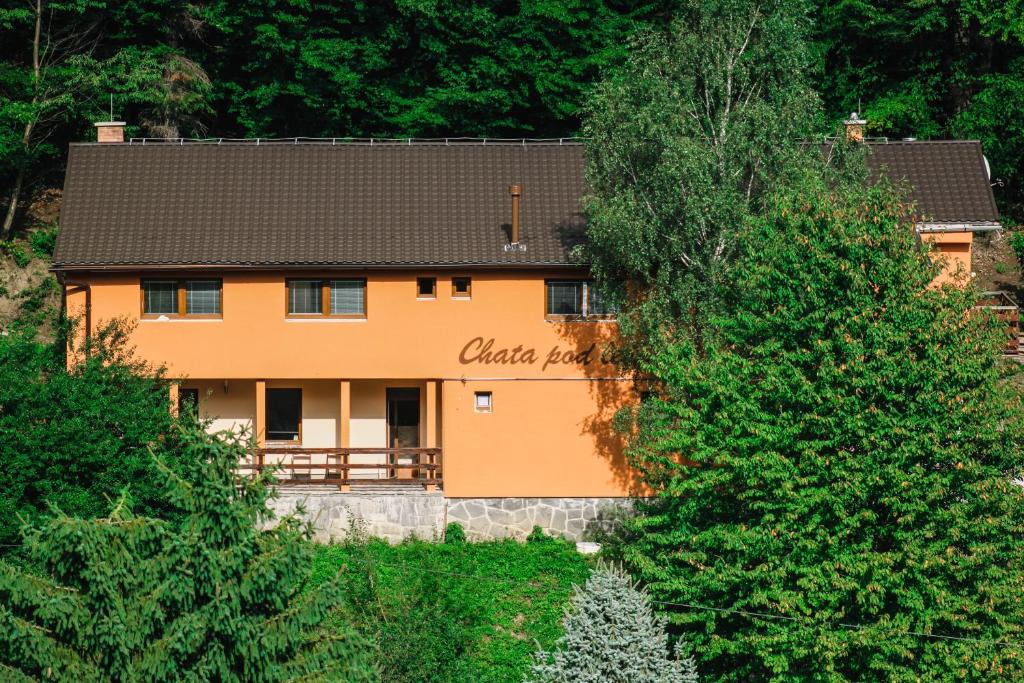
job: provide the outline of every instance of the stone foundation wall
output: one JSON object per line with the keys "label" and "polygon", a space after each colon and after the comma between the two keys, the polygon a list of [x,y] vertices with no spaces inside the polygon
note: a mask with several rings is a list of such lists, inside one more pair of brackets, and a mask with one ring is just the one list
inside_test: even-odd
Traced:
{"label": "stone foundation wall", "polygon": [[575,541],[587,540],[598,530],[607,530],[624,514],[632,510],[632,500],[619,498],[461,498],[448,500],[448,523],[457,522],[463,526],[469,540],[484,540],[500,538],[525,538],[537,525],[547,534]]}
{"label": "stone foundation wall", "polygon": [[426,540],[441,539],[444,531],[446,501],[442,493],[410,492],[391,493],[363,492],[341,493],[333,485],[319,488],[302,487],[279,488],[279,497],[268,504],[278,517],[292,513],[301,504],[305,511],[304,517],[313,523],[315,540],[325,543],[346,538],[355,527],[368,536],[383,538],[394,544],[412,536]]}
{"label": "stone foundation wall", "polygon": [[411,536],[427,540],[441,540],[447,523],[456,522],[464,526],[468,540],[485,540],[505,538],[525,539],[536,525],[546,533],[574,541],[589,540],[599,530],[607,530],[632,510],[632,500],[620,498],[447,498],[440,492],[399,491],[339,492],[334,486],[314,487],[281,487],[277,500],[270,501],[270,507],[278,517],[294,512],[300,504],[304,509],[304,517],[313,523],[316,541],[344,540],[355,528],[369,536],[398,542]]}

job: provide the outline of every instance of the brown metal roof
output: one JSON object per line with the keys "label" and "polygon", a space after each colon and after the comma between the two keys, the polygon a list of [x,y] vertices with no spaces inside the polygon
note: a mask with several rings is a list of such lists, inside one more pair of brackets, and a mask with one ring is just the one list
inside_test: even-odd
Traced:
{"label": "brown metal roof", "polygon": [[869,143],[867,162],[873,173],[885,172],[893,180],[907,182],[910,188],[910,199],[915,202],[919,218],[929,222],[942,223],[995,223],[999,219],[980,142],[976,141],[902,141]]}
{"label": "brown metal roof", "polygon": [[[583,191],[583,146],[578,143],[492,143],[482,144],[243,144],[71,145],[55,267],[184,265],[293,266],[344,265],[482,265],[527,266],[568,263],[569,250],[581,235],[580,199]],[[507,251],[511,206],[508,185],[521,184],[521,251]]]}
{"label": "brown metal roof", "polygon": [[[54,268],[189,266],[283,267],[288,266],[548,266],[570,264],[569,251],[582,237],[583,145],[579,143],[469,143],[355,144],[307,143],[241,144],[74,144],[70,150]],[[910,182],[921,213],[936,222],[985,222],[998,220],[978,142],[903,142],[870,145],[869,165]],[[507,251],[511,206],[508,184],[522,185],[521,218],[523,251]]]}

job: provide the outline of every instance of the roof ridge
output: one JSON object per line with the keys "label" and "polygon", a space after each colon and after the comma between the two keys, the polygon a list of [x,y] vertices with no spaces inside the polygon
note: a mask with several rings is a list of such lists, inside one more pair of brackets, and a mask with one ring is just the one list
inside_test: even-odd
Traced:
{"label": "roof ridge", "polygon": [[[461,137],[423,138],[349,138],[345,137],[325,138],[299,137],[276,138],[130,138],[123,144],[130,146],[294,146],[300,145],[337,146],[397,147],[414,146],[526,146],[547,145],[562,146],[582,144],[588,138],[572,136],[551,138],[483,138]],[[112,146],[108,143],[101,143],[93,141],[72,142],[75,146]]]}

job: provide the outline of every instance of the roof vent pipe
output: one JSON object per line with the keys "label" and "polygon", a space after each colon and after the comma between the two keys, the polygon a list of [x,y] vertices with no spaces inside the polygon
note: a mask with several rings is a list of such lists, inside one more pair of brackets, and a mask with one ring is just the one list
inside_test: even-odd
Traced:
{"label": "roof vent pipe", "polygon": [[513,246],[518,245],[520,241],[520,199],[522,192],[521,186],[517,184],[512,184],[507,188],[512,199],[512,213],[511,220],[510,241]]}

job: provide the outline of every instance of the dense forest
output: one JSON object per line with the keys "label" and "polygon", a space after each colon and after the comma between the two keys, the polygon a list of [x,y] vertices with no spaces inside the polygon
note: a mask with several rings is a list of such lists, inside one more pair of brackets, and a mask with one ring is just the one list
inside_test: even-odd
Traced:
{"label": "dense forest", "polygon": [[[162,137],[419,136],[558,137],[577,133],[585,95],[603,72],[623,61],[637,33],[668,30],[679,9],[672,0],[537,0],[468,2],[464,0],[391,0],[368,2],[126,0],[5,0],[0,7],[0,181],[5,236],[24,213],[13,210],[12,195],[23,205],[39,190],[60,185],[67,142],[92,138],[91,122],[111,115],[130,123],[129,135]],[[981,139],[1003,188],[998,195],[1011,217],[1024,197],[1018,170],[1024,160],[1024,20],[1019,3],[994,0],[811,0],[812,44],[817,64],[812,77],[825,103],[822,134],[855,109],[866,115],[871,135],[916,138],[967,137]]]}

